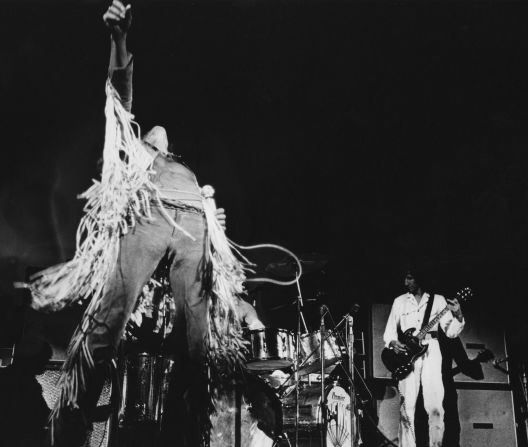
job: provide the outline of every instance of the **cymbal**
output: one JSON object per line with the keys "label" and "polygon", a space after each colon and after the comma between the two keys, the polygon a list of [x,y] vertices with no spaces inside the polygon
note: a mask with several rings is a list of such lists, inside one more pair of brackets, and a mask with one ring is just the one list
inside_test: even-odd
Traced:
{"label": "cymbal", "polygon": [[[294,277],[298,272],[298,266],[294,259],[289,257],[280,261],[268,264],[265,270],[268,272],[280,277]],[[306,253],[298,256],[304,273],[309,273],[319,271],[325,267],[328,262],[327,256],[316,253]]]}

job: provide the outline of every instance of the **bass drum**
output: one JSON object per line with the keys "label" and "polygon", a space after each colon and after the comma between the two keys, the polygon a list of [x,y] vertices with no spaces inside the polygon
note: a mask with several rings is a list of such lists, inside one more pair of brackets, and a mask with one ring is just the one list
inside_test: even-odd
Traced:
{"label": "bass drum", "polygon": [[[351,426],[350,397],[344,388],[337,386],[331,386],[326,389],[326,393],[328,421],[326,433],[326,447],[352,447],[351,438]],[[318,441],[320,437],[321,423],[321,408],[320,403],[321,389],[319,385],[305,387],[299,391],[299,418],[298,422],[299,432],[299,437],[312,439]],[[296,414],[295,391],[293,390],[289,395],[282,398],[283,428],[289,439],[295,439],[295,418]]]}
{"label": "bass drum", "polygon": [[265,329],[249,330],[245,332],[245,338],[249,344],[248,348],[249,352],[246,364],[247,369],[253,371],[267,371],[287,368],[293,365],[293,360],[295,355],[293,334],[289,331],[284,329],[264,328]]}

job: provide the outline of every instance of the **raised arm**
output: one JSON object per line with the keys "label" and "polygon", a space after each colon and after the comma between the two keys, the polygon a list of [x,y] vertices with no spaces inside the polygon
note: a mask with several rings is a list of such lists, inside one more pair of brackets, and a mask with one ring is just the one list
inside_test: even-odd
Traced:
{"label": "raised arm", "polygon": [[108,75],[121,98],[122,103],[126,110],[131,111],[132,103],[132,55],[128,52],[127,45],[127,33],[130,28],[132,20],[131,5],[126,6],[119,0],[113,0],[112,3],[103,15],[103,20],[110,31],[111,37],[111,48]]}
{"label": "raised arm", "polygon": [[437,299],[442,310],[445,306],[449,307],[450,311],[443,315],[439,322],[440,326],[448,338],[454,338],[459,335],[464,327],[465,323],[460,305],[456,298],[446,300],[442,295],[437,295]]}
{"label": "raised arm", "polygon": [[237,303],[237,309],[239,318],[241,322],[245,322],[250,330],[262,329],[265,327],[258,317],[256,310],[253,306],[242,299],[239,299]]}

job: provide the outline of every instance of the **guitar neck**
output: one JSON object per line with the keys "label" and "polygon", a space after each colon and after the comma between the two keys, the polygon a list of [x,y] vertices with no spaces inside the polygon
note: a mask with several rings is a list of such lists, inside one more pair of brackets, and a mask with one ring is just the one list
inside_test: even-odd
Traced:
{"label": "guitar neck", "polygon": [[[427,333],[435,326],[445,313],[446,313],[450,310],[449,309],[447,305],[443,310],[438,313],[433,320],[432,320],[423,328],[420,331],[416,336],[420,340],[424,338]],[[432,297],[429,298],[432,299]]]}
{"label": "guitar neck", "polygon": [[[435,317],[435,318],[428,323],[416,336],[420,340],[424,338],[425,336],[438,322],[449,310],[449,307],[446,305]],[[460,301],[465,301],[473,295],[472,291],[469,287],[465,287],[467,288],[462,289],[457,293],[456,298]],[[433,295],[430,299],[434,299]]]}

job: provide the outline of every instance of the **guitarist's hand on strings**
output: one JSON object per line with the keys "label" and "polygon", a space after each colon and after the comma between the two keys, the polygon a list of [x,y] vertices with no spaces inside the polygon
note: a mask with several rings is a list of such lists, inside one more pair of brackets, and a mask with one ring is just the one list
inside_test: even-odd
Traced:
{"label": "guitarist's hand on strings", "polygon": [[462,311],[461,308],[459,301],[455,298],[453,299],[446,299],[448,308],[449,308],[453,316],[459,320],[460,321],[462,321],[463,317]]}
{"label": "guitarist's hand on strings", "polygon": [[406,352],[407,352],[408,349],[407,349],[406,345],[397,340],[392,340],[389,344],[389,348],[393,350],[396,354],[400,354]]}

